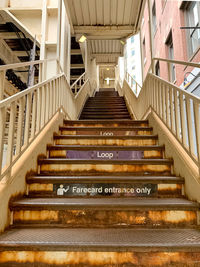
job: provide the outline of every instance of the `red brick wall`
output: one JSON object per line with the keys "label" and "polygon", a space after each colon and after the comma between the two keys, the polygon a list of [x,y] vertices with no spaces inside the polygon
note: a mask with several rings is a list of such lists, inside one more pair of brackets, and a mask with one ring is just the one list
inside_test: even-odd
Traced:
{"label": "red brick wall", "polygon": [[[154,53],[155,57],[165,58],[169,58],[168,53],[167,47],[165,43],[171,29],[172,33],[174,50],[174,59],[176,60],[189,61],[187,49],[186,34],[186,30],[179,29],[181,26],[185,26],[185,20],[184,11],[180,9],[180,1],[167,1],[163,9],[161,0],[155,0],[156,8],[156,15],[157,29],[153,37],[154,45]],[[142,41],[144,35],[146,38],[146,47],[147,61],[144,67],[144,76],[145,78],[147,73],[151,62],[150,41],[149,34],[149,29],[148,22],[149,20],[148,7],[147,3],[144,10],[144,23],[141,30]],[[180,65],[176,65],[176,82],[175,84],[179,86],[183,81],[184,79],[184,73],[192,70],[194,68],[186,68]],[[168,79],[168,73],[167,64],[163,62],[160,62],[160,76],[165,79]],[[198,51],[196,55],[192,59],[193,62],[200,62],[200,51]]]}

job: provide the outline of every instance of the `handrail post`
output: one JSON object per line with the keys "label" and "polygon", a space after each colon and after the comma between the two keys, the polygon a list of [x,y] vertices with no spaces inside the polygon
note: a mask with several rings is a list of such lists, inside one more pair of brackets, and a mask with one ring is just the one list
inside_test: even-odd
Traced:
{"label": "handrail post", "polygon": [[4,99],[4,93],[5,79],[5,70],[1,71],[0,72],[0,101]]}

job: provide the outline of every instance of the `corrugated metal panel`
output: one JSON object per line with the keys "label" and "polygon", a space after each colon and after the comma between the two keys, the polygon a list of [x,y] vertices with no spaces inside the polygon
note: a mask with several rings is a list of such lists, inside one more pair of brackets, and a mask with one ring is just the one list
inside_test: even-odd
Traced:
{"label": "corrugated metal panel", "polygon": [[97,53],[121,53],[122,51],[122,46],[119,40],[89,40],[88,42],[92,53],[96,54]]}
{"label": "corrugated metal panel", "polygon": [[142,0],[67,0],[69,8],[73,25],[83,25],[81,26],[90,25],[135,25],[138,17],[138,13],[140,10]]}

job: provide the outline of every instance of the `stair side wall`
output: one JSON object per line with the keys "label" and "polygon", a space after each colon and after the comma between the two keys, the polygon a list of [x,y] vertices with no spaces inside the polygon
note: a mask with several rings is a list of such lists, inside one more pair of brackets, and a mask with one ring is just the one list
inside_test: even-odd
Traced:
{"label": "stair side wall", "polygon": [[29,147],[20,158],[14,165],[10,174],[0,182],[0,208],[1,212],[0,221],[0,232],[3,232],[9,225],[12,220],[10,212],[8,207],[9,201],[12,197],[23,195],[26,191],[26,177],[27,173],[31,171],[36,172],[38,167],[37,160],[39,155],[46,155],[46,148],[47,144],[53,143],[53,133],[58,131],[60,126],[63,122],[64,117],[63,113],[58,112],[42,131]]}
{"label": "stair side wall", "polygon": [[185,178],[185,193],[187,197],[191,200],[194,200],[200,202],[200,179],[198,171],[198,169],[194,163],[189,156],[181,146],[174,136],[173,136],[167,128],[161,121],[156,114],[152,111],[148,116],[149,123],[152,128],[153,126],[153,132],[154,134],[158,134],[159,138],[158,138],[160,146],[161,145],[165,145],[165,149],[166,157],[169,158],[173,158],[174,162],[174,172],[176,175],[180,175],[181,177]]}

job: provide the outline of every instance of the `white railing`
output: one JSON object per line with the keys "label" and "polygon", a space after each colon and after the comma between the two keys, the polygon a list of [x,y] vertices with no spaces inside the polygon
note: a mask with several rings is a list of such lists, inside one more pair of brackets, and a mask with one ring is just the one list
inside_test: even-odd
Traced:
{"label": "white railing", "polygon": [[[17,160],[33,141],[58,111],[61,110],[66,114],[69,119],[77,119],[82,108],[88,96],[92,94],[93,90],[90,85],[89,80],[86,80],[76,96],[72,93],[64,73],[56,75],[50,79],[49,79],[31,87],[4,100],[0,101],[0,181],[8,173],[11,171],[12,167]],[[4,72],[8,68],[16,68],[19,66],[28,66],[32,64],[38,64],[38,60],[37,62],[22,63],[2,66]],[[39,64],[44,64],[47,62],[45,61],[39,61]],[[5,161],[3,164],[3,153],[5,157]],[[0,71],[2,71],[2,67],[0,67]],[[5,145],[6,147],[6,154],[5,151]]]}
{"label": "white railing", "polygon": [[126,80],[131,88],[132,88],[133,92],[137,95],[139,94],[142,88],[132,76],[127,72],[126,73]]}
{"label": "white railing", "polygon": [[86,73],[84,72],[71,86],[71,88],[70,86],[72,92],[76,95],[81,88],[84,83],[85,83],[86,77]]}
{"label": "white railing", "polygon": [[57,63],[57,59],[48,59],[46,60],[40,60],[28,62],[21,63],[9,64],[0,66],[0,100],[4,99],[5,86],[6,76],[6,71],[10,69],[15,69],[13,70],[20,69],[20,68],[24,70],[25,67],[33,66],[34,65],[38,65],[39,67],[39,80],[41,83],[44,79],[44,71],[46,64],[52,61],[56,61]]}
{"label": "white railing", "polygon": [[[126,80],[125,79],[122,88],[118,82],[117,89],[120,94],[125,96],[127,102],[132,112],[136,119],[142,119],[149,110],[153,110],[176,138],[198,167],[200,172],[200,98],[193,95],[171,83],[162,79],[154,74],[149,73],[146,78],[141,91],[139,95],[134,93]],[[183,65],[192,66],[200,68],[200,64],[194,63],[183,62]],[[182,64],[181,61],[171,61],[167,63]]]}

